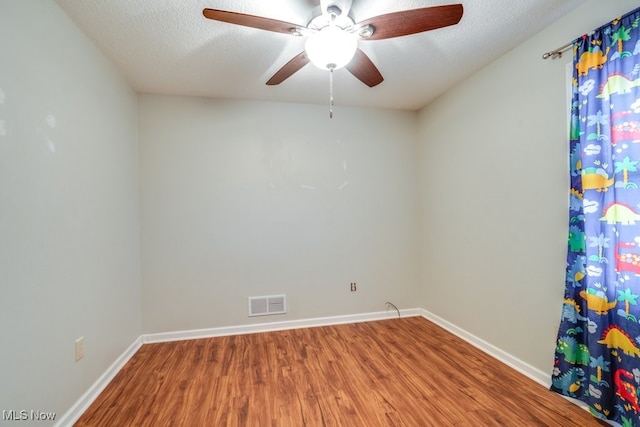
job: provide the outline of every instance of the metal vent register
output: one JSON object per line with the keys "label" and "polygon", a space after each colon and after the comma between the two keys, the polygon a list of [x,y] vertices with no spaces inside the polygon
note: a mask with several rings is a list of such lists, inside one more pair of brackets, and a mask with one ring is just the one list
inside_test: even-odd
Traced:
{"label": "metal vent register", "polygon": [[282,314],[286,313],[286,295],[273,295],[271,296],[249,297],[248,302],[249,316],[258,316],[278,314]]}

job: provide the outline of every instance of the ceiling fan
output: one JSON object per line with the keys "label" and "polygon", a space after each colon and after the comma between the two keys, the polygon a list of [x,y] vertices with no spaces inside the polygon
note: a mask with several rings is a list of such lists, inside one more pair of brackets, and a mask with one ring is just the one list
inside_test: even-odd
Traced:
{"label": "ceiling fan", "polygon": [[205,8],[202,14],[208,19],[306,38],[305,50],[290,60],[267,81],[266,85],[278,85],[310,62],[323,69],[331,71],[343,67],[369,87],[374,87],[384,80],[380,72],[371,60],[357,45],[358,40],[366,41],[387,39],[419,33],[457,24],[463,15],[463,4],[452,4],[399,11],[373,17],[356,23],[349,15],[352,0],[320,0],[321,13],[311,19],[306,26],[298,25],[269,18],[229,11]]}

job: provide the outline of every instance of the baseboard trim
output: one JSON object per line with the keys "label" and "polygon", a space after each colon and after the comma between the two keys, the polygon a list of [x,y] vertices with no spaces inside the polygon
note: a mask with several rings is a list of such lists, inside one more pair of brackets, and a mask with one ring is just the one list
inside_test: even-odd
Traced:
{"label": "baseboard trim", "polygon": [[[372,321],[396,318],[398,314],[394,309],[382,312],[376,312],[315,318],[225,327],[178,331],[161,333],[144,334],[137,338],[107,370],[53,426],[58,427],[72,426],[93,402],[116,375],[143,344],[225,336],[294,329],[300,328],[325,326]],[[547,388],[551,385],[549,375],[448,321],[422,308],[400,310],[400,317],[412,317],[421,316],[464,340],[489,355],[502,362]]]}
{"label": "baseboard trim", "polygon": [[98,379],[80,398],[54,425],[56,427],[63,427],[72,426],[88,408],[112,380],[143,344],[142,337],[138,337],[109,367]]}
{"label": "baseboard trim", "polygon": [[[276,322],[264,323],[212,328],[148,334],[142,335],[142,342],[146,344],[164,342],[225,336],[284,330],[311,327],[324,326],[380,320],[397,317],[398,313],[394,311],[376,312],[305,319]],[[421,316],[421,308],[399,310],[401,317],[406,317]]]}
{"label": "baseboard trim", "polygon": [[535,381],[547,388],[551,386],[550,377],[550,373],[546,373],[521,360],[461,328],[450,322],[424,309],[421,309],[421,315],[425,318],[464,340],[479,349]]}

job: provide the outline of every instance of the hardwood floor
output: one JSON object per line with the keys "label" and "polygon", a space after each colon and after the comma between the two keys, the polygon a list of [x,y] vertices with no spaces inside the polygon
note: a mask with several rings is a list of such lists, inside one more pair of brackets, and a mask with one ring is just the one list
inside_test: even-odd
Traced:
{"label": "hardwood floor", "polygon": [[410,317],[371,322],[143,345],[77,422],[76,426],[448,426],[593,426],[606,425],[582,409],[423,318]]}

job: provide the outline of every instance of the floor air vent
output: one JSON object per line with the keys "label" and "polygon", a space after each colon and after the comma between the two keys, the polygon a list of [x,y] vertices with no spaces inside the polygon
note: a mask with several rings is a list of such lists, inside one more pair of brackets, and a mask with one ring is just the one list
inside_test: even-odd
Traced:
{"label": "floor air vent", "polygon": [[258,316],[278,314],[282,314],[286,313],[286,295],[274,295],[270,296],[248,297],[249,316]]}

